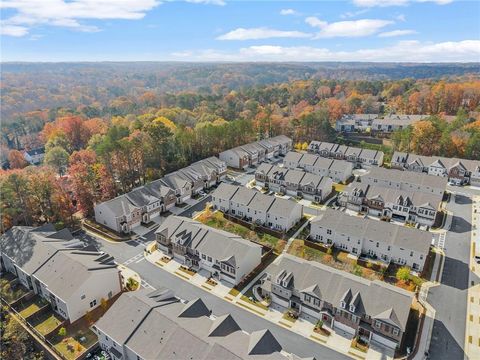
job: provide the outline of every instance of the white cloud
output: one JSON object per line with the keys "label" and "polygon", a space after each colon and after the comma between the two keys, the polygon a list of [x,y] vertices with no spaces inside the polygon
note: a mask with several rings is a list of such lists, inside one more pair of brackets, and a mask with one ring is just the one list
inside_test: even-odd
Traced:
{"label": "white cloud", "polygon": [[198,4],[214,5],[223,6],[226,4],[224,0],[186,0],[186,2]]}
{"label": "white cloud", "polygon": [[307,24],[320,29],[315,38],[351,37],[359,37],[371,35],[377,33],[382,28],[393,23],[393,21],[376,19],[365,19],[350,21],[343,21],[331,23],[328,23],[315,17],[309,17],[305,20]]}
{"label": "white cloud", "polygon": [[406,18],[404,14],[400,14],[396,16],[395,19],[399,21],[404,22],[406,21]]}
{"label": "white cloud", "polygon": [[187,51],[170,55],[170,59],[175,60],[202,61],[319,61],[354,61],[377,62],[477,62],[480,55],[480,40],[465,40],[456,42],[424,43],[417,41],[401,41],[391,46],[372,49],[362,49],[354,51],[335,51],[325,48],[302,46],[287,47],[270,45],[253,46],[242,48],[235,52],[221,51],[211,49],[200,51]]}
{"label": "white cloud", "polygon": [[345,19],[352,18],[360,15],[365,13],[369,11],[369,9],[364,9],[353,12],[346,12],[340,15],[340,18]]}
{"label": "white cloud", "polygon": [[381,37],[392,37],[409,35],[418,33],[414,30],[407,29],[405,30],[395,30],[387,32],[380,33],[378,36]]}
{"label": "white cloud", "polygon": [[451,3],[454,0],[353,0],[353,2],[356,6],[363,7],[380,7],[399,6],[403,6],[407,5],[412,2],[430,2],[435,3],[439,5],[443,5]]}
{"label": "white cloud", "polygon": [[0,34],[2,35],[6,35],[10,36],[19,37],[25,36],[28,32],[28,28],[26,27],[14,25],[3,24],[3,21],[1,25],[0,23]]}
{"label": "white cloud", "polygon": [[279,30],[262,27],[260,28],[238,28],[227,33],[219,36],[216,40],[254,40],[272,38],[302,38],[311,37],[311,34],[306,33],[298,31],[289,31]]}
{"label": "white cloud", "polygon": [[97,27],[80,23],[79,20],[97,20],[114,19],[135,20],[143,18],[147,12],[160,4],[159,0],[75,0],[71,1],[61,0],[5,0],[0,3],[0,8],[9,9],[16,11],[14,15],[2,21],[2,27],[8,30],[2,29],[2,33],[6,35],[17,36],[22,36],[26,35],[31,27],[41,25],[46,25],[64,27],[70,28],[79,31],[91,32],[100,31]]}
{"label": "white cloud", "polygon": [[297,11],[293,9],[282,9],[280,12],[280,14],[285,16],[286,15],[296,15],[297,13]]}

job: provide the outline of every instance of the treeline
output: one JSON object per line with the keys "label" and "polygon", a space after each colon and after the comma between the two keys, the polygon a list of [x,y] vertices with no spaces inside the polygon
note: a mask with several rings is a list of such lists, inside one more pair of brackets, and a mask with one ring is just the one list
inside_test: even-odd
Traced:
{"label": "treeline", "polygon": [[471,121],[465,111],[460,110],[454,121],[448,122],[444,119],[437,116],[433,116],[423,121],[418,122],[407,128],[395,132],[392,138],[395,149],[400,151],[411,152],[418,154],[430,156],[432,155],[480,160],[480,118],[475,121]]}

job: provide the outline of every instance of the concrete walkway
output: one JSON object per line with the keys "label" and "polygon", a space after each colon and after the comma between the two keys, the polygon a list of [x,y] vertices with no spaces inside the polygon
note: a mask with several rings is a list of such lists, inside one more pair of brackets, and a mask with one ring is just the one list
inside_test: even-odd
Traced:
{"label": "concrete walkway", "polygon": [[298,238],[297,237],[309,223],[310,221],[310,219],[308,219],[288,240],[286,245],[283,250],[283,253],[286,253],[287,251],[294,239]]}

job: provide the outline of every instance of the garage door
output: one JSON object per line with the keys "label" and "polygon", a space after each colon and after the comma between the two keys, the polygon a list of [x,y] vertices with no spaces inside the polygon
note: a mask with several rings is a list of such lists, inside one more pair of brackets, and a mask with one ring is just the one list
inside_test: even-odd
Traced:
{"label": "garage door", "polygon": [[355,329],[352,328],[337,321],[335,321],[334,325],[335,329],[338,329],[348,333],[352,335],[356,334],[355,333]]}
{"label": "garage door", "polygon": [[282,306],[286,308],[290,307],[289,306],[289,302],[279,297],[272,294],[272,300],[273,302]]}
{"label": "garage door", "polygon": [[396,348],[397,344],[396,342],[381,336],[377,334],[372,334],[371,342],[372,341],[388,347],[394,349]]}

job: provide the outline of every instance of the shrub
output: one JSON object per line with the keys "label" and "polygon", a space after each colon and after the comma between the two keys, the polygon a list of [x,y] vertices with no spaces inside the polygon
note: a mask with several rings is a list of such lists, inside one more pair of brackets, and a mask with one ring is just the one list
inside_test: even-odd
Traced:
{"label": "shrub", "polygon": [[328,255],[332,255],[333,251],[331,247],[329,249],[328,247],[327,253]]}
{"label": "shrub", "polygon": [[66,336],[67,332],[65,327],[61,327],[58,331],[58,335],[63,337]]}
{"label": "shrub", "polygon": [[102,309],[105,311],[107,310],[108,304],[107,300],[105,298],[101,298],[101,303],[100,301]]}
{"label": "shrub", "polygon": [[404,266],[397,270],[396,275],[397,280],[404,281],[407,283],[410,281],[410,270],[408,267]]}

